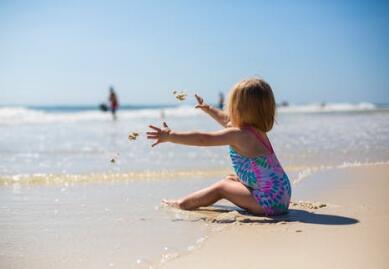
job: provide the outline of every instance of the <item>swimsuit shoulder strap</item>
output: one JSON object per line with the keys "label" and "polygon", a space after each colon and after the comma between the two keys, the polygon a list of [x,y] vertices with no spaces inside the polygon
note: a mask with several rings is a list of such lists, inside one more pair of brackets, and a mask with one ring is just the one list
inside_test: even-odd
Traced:
{"label": "swimsuit shoulder strap", "polygon": [[263,137],[262,136],[258,131],[251,126],[248,126],[247,128],[250,132],[254,134],[263,145],[270,153],[274,153],[274,151],[269,141]]}

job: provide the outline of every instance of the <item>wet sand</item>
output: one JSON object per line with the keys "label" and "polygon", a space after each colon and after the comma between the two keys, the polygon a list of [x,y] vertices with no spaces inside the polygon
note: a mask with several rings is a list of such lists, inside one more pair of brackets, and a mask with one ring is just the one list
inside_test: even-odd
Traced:
{"label": "wet sand", "polygon": [[192,221],[184,214],[157,207],[163,197],[173,197],[178,191],[186,192],[209,184],[207,180],[194,179],[190,180],[177,180],[173,185],[171,181],[158,180],[150,181],[141,180],[137,181],[101,182],[95,183],[85,182],[61,182],[57,184],[45,184],[41,182],[25,182],[6,185],[0,185],[0,268],[29,268],[33,269],[70,268],[146,268],[161,260],[165,260],[190,246],[196,246],[196,242],[202,240],[209,227],[200,221]]}
{"label": "wet sand", "polygon": [[157,207],[161,198],[178,197],[209,185],[219,178],[214,175],[206,179],[202,173],[191,179],[184,178],[167,180],[163,177],[152,180],[132,180],[132,177],[112,181],[107,178],[95,181],[61,178],[47,182],[38,180],[0,185],[0,268],[199,268],[258,268],[262,266],[273,268],[329,268],[386,268],[388,263],[389,237],[386,228],[389,219],[386,214],[389,200],[386,195],[388,184],[389,164],[377,164],[352,167],[341,166],[337,168],[316,171],[293,186],[293,197],[289,214],[273,218],[252,216],[227,202],[221,202],[214,206],[193,211]]}
{"label": "wet sand", "polygon": [[389,199],[387,192],[389,185],[389,164],[343,168],[319,172],[309,176],[294,187],[293,202],[288,215],[271,218],[249,216],[237,211],[226,211],[221,207],[202,209],[196,213],[207,221],[214,223],[220,223],[220,231],[211,235],[200,248],[182,255],[167,262],[158,268],[317,268],[387,268],[389,264],[389,231],[387,231]]}

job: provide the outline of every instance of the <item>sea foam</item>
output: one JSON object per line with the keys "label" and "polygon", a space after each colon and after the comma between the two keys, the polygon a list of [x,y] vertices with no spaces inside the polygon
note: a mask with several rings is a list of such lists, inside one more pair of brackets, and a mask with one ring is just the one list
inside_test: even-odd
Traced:
{"label": "sea foam", "polygon": [[[2,107],[0,110],[0,124],[10,124],[33,123],[47,123],[89,121],[105,121],[113,119],[109,113],[105,113],[97,110],[93,110],[69,112],[49,112],[42,110],[23,107]],[[181,106],[176,108],[142,109],[123,109],[118,112],[119,119],[143,119],[141,118],[149,119],[165,117],[188,117],[201,114],[201,111],[188,106]]]}
{"label": "sea foam", "polygon": [[[56,110],[54,111],[43,108],[31,108],[20,106],[22,107],[0,107],[0,124],[44,123],[70,122],[95,121],[106,121],[111,120],[110,112],[106,113],[97,110],[67,111]],[[200,110],[188,105],[183,106],[162,108],[128,109],[122,109],[117,112],[120,119],[156,119],[166,117],[191,117],[204,114]],[[369,103],[360,103],[356,104],[346,103],[330,103],[325,105],[318,103],[311,103],[313,104],[283,106],[278,108],[279,113],[309,113],[332,112],[363,111],[368,111],[377,109],[376,105]]]}

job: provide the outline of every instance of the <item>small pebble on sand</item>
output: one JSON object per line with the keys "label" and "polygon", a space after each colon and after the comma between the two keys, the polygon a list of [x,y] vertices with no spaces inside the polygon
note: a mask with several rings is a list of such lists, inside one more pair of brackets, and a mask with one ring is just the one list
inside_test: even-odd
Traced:
{"label": "small pebble on sand", "polygon": [[297,206],[301,208],[310,209],[317,209],[322,208],[327,206],[327,204],[319,202],[303,201],[299,201],[297,202],[291,202],[292,207],[293,206]]}

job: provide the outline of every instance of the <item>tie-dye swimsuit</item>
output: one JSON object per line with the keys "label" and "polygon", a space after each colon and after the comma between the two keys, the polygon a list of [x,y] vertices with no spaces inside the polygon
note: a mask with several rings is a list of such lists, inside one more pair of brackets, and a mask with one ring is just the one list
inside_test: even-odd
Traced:
{"label": "tie-dye swimsuit", "polygon": [[268,152],[267,154],[256,157],[249,158],[241,155],[230,146],[230,155],[233,167],[241,183],[245,185],[250,191],[255,199],[264,211],[267,216],[287,213],[291,195],[291,186],[287,175],[284,171],[278,160],[270,143],[263,138],[253,127],[247,127],[247,130],[253,133],[264,146]]}

